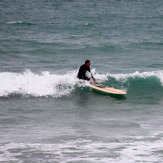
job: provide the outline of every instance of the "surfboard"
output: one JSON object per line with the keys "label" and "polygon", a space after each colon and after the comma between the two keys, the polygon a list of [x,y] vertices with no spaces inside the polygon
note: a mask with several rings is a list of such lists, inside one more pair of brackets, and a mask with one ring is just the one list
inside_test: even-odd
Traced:
{"label": "surfboard", "polygon": [[102,84],[94,82],[90,82],[90,87],[95,90],[98,91],[108,94],[117,95],[125,95],[128,93],[122,90],[117,89],[110,87],[106,86]]}

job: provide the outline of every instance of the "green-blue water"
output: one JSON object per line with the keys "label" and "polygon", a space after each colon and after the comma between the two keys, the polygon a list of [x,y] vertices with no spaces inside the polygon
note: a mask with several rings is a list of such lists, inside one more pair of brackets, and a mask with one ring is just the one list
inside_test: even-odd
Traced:
{"label": "green-blue water", "polygon": [[[35,162],[70,163],[75,162],[90,163],[115,163],[119,162],[124,163],[146,162],[153,163],[160,163],[163,159],[163,106],[163,36],[163,0],[99,0],[51,0],[43,1],[29,0],[28,2],[19,0],[1,0],[0,3],[0,162],[7,163]],[[79,66],[83,64],[86,59],[91,60],[91,66],[92,72],[97,81],[111,87],[127,91],[127,95],[123,98],[115,98],[95,92],[78,82],[76,76]]]}

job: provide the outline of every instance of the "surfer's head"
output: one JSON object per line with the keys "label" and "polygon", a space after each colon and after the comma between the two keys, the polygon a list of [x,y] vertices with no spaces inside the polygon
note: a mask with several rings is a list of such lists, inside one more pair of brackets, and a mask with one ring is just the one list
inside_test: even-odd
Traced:
{"label": "surfer's head", "polygon": [[91,64],[90,60],[86,60],[85,63],[85,64],[88,68]]}

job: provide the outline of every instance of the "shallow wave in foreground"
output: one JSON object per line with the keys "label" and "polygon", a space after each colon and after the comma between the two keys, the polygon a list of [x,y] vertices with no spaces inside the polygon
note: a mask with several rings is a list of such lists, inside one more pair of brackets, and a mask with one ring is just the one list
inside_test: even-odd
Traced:
{"label": "shallow wave in foreground", "polygon": [[39,161],[56,162],[64,162],[62,163],[71,162],[83,162],[83,161],[87,162],[92,161],[96,163],[101,162],[110,162],[114,163],[121,162],[119,163],[130,162],[161,162],[162,160],[161,156],[162,152],[161,146],[162,142],[161,140],[148,141],[140,140],[133,141],[133,140],[125,142],[120,142],[116,141],[110,142],[97,141],[93,141],[89,139],[78,139],[70,141],[63,141],[62,143],[50,144],[41,144],[37,143],[33,144],[25,143],[10,143],[0,144],[4,146],[0,149],[1,155],[1,161],[7,161],[9,160],[13,162],[17,162],[18,160],[27,161],[35,161],[39,156]]}

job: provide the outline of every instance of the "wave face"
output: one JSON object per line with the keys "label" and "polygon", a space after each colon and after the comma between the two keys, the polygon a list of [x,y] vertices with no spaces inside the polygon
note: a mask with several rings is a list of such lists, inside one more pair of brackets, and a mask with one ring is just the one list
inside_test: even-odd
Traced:
{"label": "wave face", "polygon": [[[112,87],[113,87],[126,90],[128,94],[127,97],[128,99],[132,99],[132,102],[134,99],[138,99],[142,101],[143,100],[148,99],[147,103],[154,103],[156,100],[159,101],[163,94],[163,71],[144,72],[141,73],[137,71],[138,72],[127,74],[107,74],[108,80],[103,83],[106,84]],[[138,100],[134,100],[136,101]]]}
{"label": "wave face", "polygon": [[[83,87],[84,85],[79,83],[79,81],[76,77],[77,71],[69,72],[63,75],[51,74],[47,71],[45,71],[39,74],[34,73],[27,69],[24,73],[2,72],[0,74],[0,86],[1,84],[0,93],[0,97],[4,97],[12,95],[17,95],[39,97],[46,97],[50,96],[55,97],[59,97],[69,95],[73,92],[79,87]],[[114,87],[114,88],[126,90],[128,92],[128,96],[137,95],[145,96],[150,94],[157,95],[162,95],[163,85],[163,71],[147,72],[141,72],[143,73],[138,72],[127,74],[109,74],[111,73],[103,74],[98,74],[93,68],[92,72],[97,81],[106,85],[110,87]]]}
{"label": "wave face", "polygon": [[119,86],[119,84],[124,85],[124,87],[125,87],[130,90],[134,87],[138,89],[145,89],[145,87],[156,88],[156,89],[162,87],[163,85],[163,71],[147,72],[143,72],[141,73],[137,71],[138,72],[127,74],[107,74],[108,80],[107,82],[114,86],[115,88],[115,85]]}

